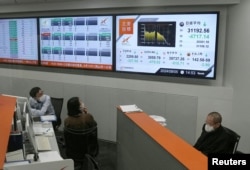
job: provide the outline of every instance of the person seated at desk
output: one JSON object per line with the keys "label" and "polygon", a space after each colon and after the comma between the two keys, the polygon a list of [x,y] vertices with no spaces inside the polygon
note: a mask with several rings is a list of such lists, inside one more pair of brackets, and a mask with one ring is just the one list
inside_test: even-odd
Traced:
{"label": "person seated at desk", "polygon": [[30,95],[29,102],[31,109],[32,115],[36,117],[37,116],[48,115],[55,114],[55,112],[53,106],[51,102],[50,96],[47,95],[43,93],[42,89],[39,87],[33,87],[30,91]]}
{"label": "person seated at desk", "polygon": [[222,121],[222,117],[220,113],[216,112],[212,112],[207,115],[207,116],[205,124],[203,126],[201,135],[198,139],[194,146],[197,150],[201,151],[203,154],[207,155],[211,153],[230,153],[230,149],[227,142],[229,139],[230,138],[226,132],[223,126],[221,125]]}
{"label": "person seated at desk", "polygon": [[75,130],[82,130],[87,129],[92,127],[97,126],[97,124],[93,117],[90,113],[88,113],[87,109],[84,105],[84,103],[78,98],[80,97],[73,97],[69,99],[67,103],[68,116],[64,121],[64,126]]}
{"label": "person seated at desk", "polygon": [[74,160],[74,163],[75,169],[89,169],[85,166],[89,166],[88,161],[86,155],[88,155],[94,158],[98,153],[99,149],[97,135],[97,124],[93,117],[90,113],[88,113],[87,109],[84,105],[84,103],[78,98],[80,97],[73,97],[68,100],[67,104],[68,116],[64,121],[64,134],[65,142],[66,156]]}

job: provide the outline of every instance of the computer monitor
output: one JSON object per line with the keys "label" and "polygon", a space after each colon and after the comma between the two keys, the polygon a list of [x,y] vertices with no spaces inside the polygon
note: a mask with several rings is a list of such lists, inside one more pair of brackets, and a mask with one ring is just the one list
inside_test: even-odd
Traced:
{"label": "computer monitor", "polygon": [[26,128],[26,127],[30,127],[31,126],[32,127],[33,126],[33,122],[34,122],[32,117],[30,113],[25,113],[25,130]]}
{"label": "computer monitor", "polygon": [[23,105],[23,113],[27,113],[27,102],[24,102]]}
{"label": "computer monitor", "polygon": [[23,113],[23,114],[28,113],[29,113],[31,118],[33,118],[31,110],[31,107],[29,101],[27,101],[23,103],[23,111],[22,109]]}
{"label": "computer monitor", "polygon": [[17,102],[16,107],[16,118],[17,120],[21,120],[22,118],[22,114],[21,109],[19,104]]}
{"label": "computer monitor", "polygon": [[16,123],[17,131],[22,132],[23,130],[23,124],[22,120],[16,120]]}
{"label": "computer monitor", "polygon": [[16,104],[16,109],[14,115],[15,113],[13,121],[13,125],[14,131],[18,131],[21,132],[23,131],[24,119],[22,115],[22,114],[19,104]]}
{"label": "computer monitor", "polygon": [[34,151],[33,150],[34,157],[34,161],[37,161],[38,159],[38,149],[35,139],[35,134],[33,128],[32,122],[31,122],[32,120],[29,115],[30,114],[26,113],[26,121],[25,128],[28,139],[30,144],[31,144]]}
{"label": "computer monitor", "polygon": [[30,112],[31,111],[30,108],[29,101],[27,97],[16,96],[17,100],[17,103],[23,106],[22,108],[23,114],[26,113]]}

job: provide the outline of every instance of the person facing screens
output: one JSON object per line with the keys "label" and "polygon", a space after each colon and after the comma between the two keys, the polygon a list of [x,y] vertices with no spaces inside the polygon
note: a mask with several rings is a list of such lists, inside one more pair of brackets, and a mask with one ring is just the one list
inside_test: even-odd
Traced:
{"label": "person facing screens", "polygon": [[74,160],[75,168],[76,169],[81,168],[89,169],[85,166],[89,164],[87,163],[86,162],[90,156],[92,158],[96,157],[99,151],[97,132],[97,124],[93,117],[90,113],[88,113],[87,109],[84,104],[79,98],[80,97],[73,97],[68,100],[67,104],[68,116],[64,121],[64,134],[65,144],[66,156],[69,158]]}
{"label": "person facing screens", "polygon": [[227,142],[231,140],[226,130],[222,125],[222,117],[220,113],[216,112],[212,112],[207,115],[207,117],[205,123],[202,128],[202,132],[200,136],[196,142],[194,146],[197,150],[201,151],[203,154],[207,155],[213,153],[232,153],[231,150],[229,142]]}
{"label": "person facing screens", "polygon": [[69,99],[67,103],[68,116],[64,121],[64,126],[75,130],[82,130],[87,129],[92,127],[97,126],[97,124],[93,117],[90,113],[88,113],[87,109],[84,104],[79,98],[80,97],[73,97]]}
{"label": "person facing screens", "polygon": [[53,106],[51,102],[50,96],[43,93],[42,89],[39,87],[34,87],[30,90],[29,94],[30,94],[29,102],[31,109],[32,116],[33,116],[37,117],[35,116],[49,115],[53,114],[54,116],[55,112]]}

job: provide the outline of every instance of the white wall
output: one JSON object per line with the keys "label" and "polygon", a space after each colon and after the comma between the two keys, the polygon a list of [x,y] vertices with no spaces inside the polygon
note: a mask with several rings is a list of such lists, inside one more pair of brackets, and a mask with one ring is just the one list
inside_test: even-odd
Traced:
{"label": "white wall", "polygon": [[[205,81],[201,80],[173,79],[148,77],[142,76],[143,79],[136,80],[133,78],[141,76],[131,76],[130,80],[128,75],[121,75],[120,79],[116,73],[115,77],[102,75],[86,74],[82,72],[83,75],[77,74],[72,74],[72,69],[67,73],[54,72],[48,69],[35,69],[35,71],[28,69],[15,69],[15,66],[11,67],[7,67],[0,65],[0,93],[9,93],[19,95],[25,95],[33,85],[37,82],[50,94],[56,96],[64,96],[66,99],[73,95],[86,95],[92,99],[84,98],[91,109],[97,112],[96,118],[100,124],[99,128],[101,138],[114,141],[116,140],[116,113],[115,109],[116,101],[120,96],[119,91],[133,93],[133,92],[154,93],[156,97],[162,98],[160,94],[170,94],[197,97],[197,113],[195,128],[195,139],[199,136],[202,125],[208,112],[216,110],[222,113],[223,117],[223,124],[238,132],[242,137],[239,145],[239,149],[246,152],[250,152],[250,135],[248,132],[250,121],[248,111],[250,110],[248,88],[250,83],[247,70],[250,59],[248,58],[249,50],[248,44],[250,44],[248,29],[250,24],[248,19],[250,6],[250,2],[246,0],[242,0],[238,5],[222,6],[218,5],[204,6],[194,6],[199,1],[176,1],[177,6],[174,5],[174,1],[163,1],[157,0],[151,9],[149,2],[141,5],[146,8],[131,8],[130,12],[136,11],[145,12],[184,11],[220,10],[221,14],[220,33],[218,57],[218,75],[217,80]],[[108,13],[110,10],[114,13],[118,11],[128,11],[129,9],[110,9],[94,10],[95,7],[99,8],[111,6],[112,8],[129,6],[130,2],[125,4],[122,0],[112,5],[111,1],[106,0],[98,3],[94,1],[88,1],[87,5],[82,2],[72,3],[68,6],[58,5],[28,5],[0,6],[1,16],[32,15],[45,15],[60,14],[59,8],[78,9],[78,12],[83,13],[104,12]],[[108,97],[105,102],[98,100],[98,96],[92,96],[87,92],[89,89],[94,92],[96,86],[97,90],[100,87],[106,90],[100,94]],[[232,0],[227,0],[223,1],[200,1],[201,4],[218,3],[227,3],[236,4],[240,1]],[[148,101],[141,106],[146,112],[152,112],[148,106],[152,106],[152,101]],[[127,96],[134,97],[133,102],[144,100],[138,93],[133,94]],[[157,112],[166,112],[168,109],[159,105],[153,105],[156,109],[158,108]],[[17,80],[21,81],[22,89],[16,89],[16,84]],[[27,10],[39,12],[29,13],[19,13]],[[75,13],[72,11],[62,11],[65,13]],[[84,92],[78,93],[83,86]],[[119,101],[129,102],[128,100],[120,99]],[[188,5],[186,7],[180,6],[180,4]],[[42,12],[47,10],[51,10],[51,12]],[[134,5],[139,7],[139,2]],[[165,103],[157,101],[163,105]],[[89,10],[80,10],[86,8]],[[174,107],[178,107],[177,103]],[[94,103],[95,99],[98,102]],[[30,86],[26,86],[30,83]]]}
{"label": "white wall", "polygon": [[192,144],[200,133],[201,128],[207,114],[208,113],[215,110],[221,112],[225,118],[224,121],[227,126],[230,126],[231,109],[233,93],[233,88],[211,86],[182,84],[141,80],[136,80],[119,78],[92,76],[38,71],[18,70],[14,69],[0,68],[0,93],[4,93],[21,96],[27,96],[30,89],[35,86],[39,86],[49,95],[57,97],[62,97],[65,99],[62,117],[64,119],[66,116],[66,101],[73,96],[78,96],[82,98],[89,110],[94,116],[98,123],[99,131],[99,138],[107,140],[116,141],[116,107],[121,104],[136,104],[140,107],[147,113],[161,115],[167,118],[169,126],[172,130]]}
{"label": "white wall", "polygon": [[233,104],[233,109],[231,121],[232,121],[232,129],[238,132],[241,136],[240,144],[239,148],[243,151],[250,152],[250,135],[249,131],[250,125],[250,93],[249,89],[250,85],[250,76],[249,72],[250,64],[250,56],[249,58],[250,50],[250,32],[249,34],[250,22],[249,18],[250,12],[250,0],[241,0],[240,4],[229,8],[228,13],[227,39],[226,43],[227,45],[225,59],[225,86],[230,86],[234,89]]}

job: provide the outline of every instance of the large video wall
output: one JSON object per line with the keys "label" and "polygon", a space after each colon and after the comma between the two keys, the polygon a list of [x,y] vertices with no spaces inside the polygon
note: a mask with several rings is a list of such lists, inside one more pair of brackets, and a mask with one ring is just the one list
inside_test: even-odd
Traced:
{"label": "large video wall", "polygon": [[183,13],[138,14],[128,14],[68,16],[21,18],[0,18],[0,63],[31,65],[50,67],[70,68],[92,70],[134,73],[168,76],[210,79],[216,79],[216,73],[217,44],[218,34],[219,12],[187,12]]}

